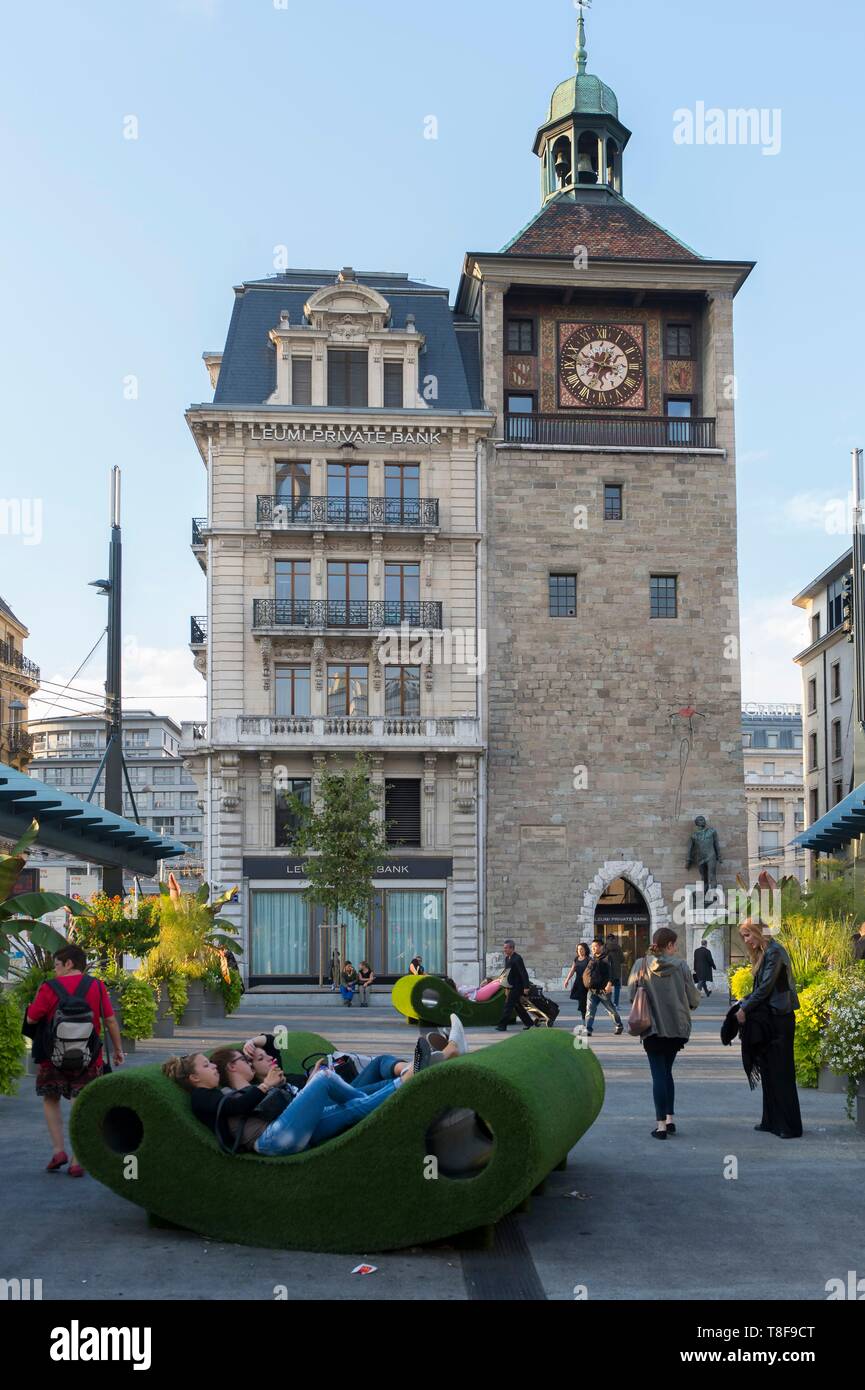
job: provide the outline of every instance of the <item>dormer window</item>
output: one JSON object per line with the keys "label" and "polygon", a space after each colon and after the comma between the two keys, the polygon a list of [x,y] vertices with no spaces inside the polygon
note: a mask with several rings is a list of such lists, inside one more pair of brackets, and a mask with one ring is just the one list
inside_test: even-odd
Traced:
{"label": "dormer window", "polygon": [[353,349],[329,349],[327,354],[328,370],[328,405],[349,408],[364,407],[368,406],[368,351]]}
{"label": "dormer window", "polygon": [[385,360],[384,365],[383,390],[383,404],[385,408],[401,409],[404,405],[403,370],[403,360]]}

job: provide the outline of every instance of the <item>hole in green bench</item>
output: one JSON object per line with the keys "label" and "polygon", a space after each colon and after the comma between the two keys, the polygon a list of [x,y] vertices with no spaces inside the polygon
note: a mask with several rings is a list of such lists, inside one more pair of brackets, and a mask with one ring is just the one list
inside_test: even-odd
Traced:
{"label": "hole in green bench", "polygon": [[105,1113],[102,1123],[102,1131],[105,1142],[112,1151],[126,1155],[135,1152],[142,1142],[144,1131],[142,1122],[137,1112],[128,1107],[114,1107]]}
{"label": "hole in green bench", "polygon": [[429,1009],[436,1009],[440,1007],[442,1003],[441,995],[433,989],[425,988],[422,993],[421,998],[421,1003],[424,1008]]}
{"label": "hole in green bench", "polygon": [[439,1175],[453,1179],[468,1179],[478,1176],[491,1160],[495,1144],[495,1138],[490,1128],[475,1111],[468,1109],[453,1109],[441,1113],[428,1129],[426,1139],[426,1154],[436,1157]]}

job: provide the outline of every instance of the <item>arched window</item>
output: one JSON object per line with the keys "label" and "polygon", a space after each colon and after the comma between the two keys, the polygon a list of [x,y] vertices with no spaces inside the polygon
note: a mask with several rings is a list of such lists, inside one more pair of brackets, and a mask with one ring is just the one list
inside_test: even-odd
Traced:
{"label": "arched window", "polygon": [[573,161],[571,141],[569,135],[562,135],[554,143],[552,147],[552,174],[551,191],[571,186],[573,181]]}
{"label": "arched window", "polygon": [[612,139],[608,139],[606,150],[607,165],[606,180],[607,184],[617,192],[621,192],[620,159],[620,152],[617,143]]}
{"label": "arched window", "polygon": [[597,135],[592,132],[584,132],[580,137],[578,145],[577,174],[577,181],[581,184],[596,184],[599,180],[599,153],[600,143]]}

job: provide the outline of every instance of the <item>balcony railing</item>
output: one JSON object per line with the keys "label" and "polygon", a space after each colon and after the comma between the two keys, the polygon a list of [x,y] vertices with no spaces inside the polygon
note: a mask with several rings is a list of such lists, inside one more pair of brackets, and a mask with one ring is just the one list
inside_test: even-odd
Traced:
{"label": "balcony railing", "polygon": [[255,599],[253,603],[253,628],[258,629],[288,628],[301,629],[356,629],[360,631],[375,631],[385,628],[398,628],[404,623],[414,628],[439,631],[442,627],[442,603],[437,601],[282,600],[276,599]]}
{"label": "balcony railing", "polygon": [[208,526],[208,519],[205,517],[193,517],[191,525],[191,543],[192,547],[204,546],[206,542],[202,533]]}
{"label": "balcony railing", "polygon": [[10,758],[28,760],[32,758],[33,748],[33,736],[23,729],[16,725],[9,725],[2,729],[3,740],[7,747]]}
{"label": "balcony railing", "polygon": [[25,657],[9,643],[5,641],[0,641],[0,665],[21,674],[37,685],[40,679],[40,667]]}
{"label": "balcony railing", "polygon": [[461,715],[440,717],[363,715],[346,716],[221,716],[208,724],[184,723],[182,735],[182,749],[191,754],[202,741],[216,746],[272,747],[317,749],[324,741],[353,746],[380,746],[396,745],[403,748],[447,747],[476,749],[480,747],[480,722],[475,716]]}
{"label": "balcony railing", "polygon": [[715,449],[716,423],[715,418],[633,417],[574,414],[507,413],[505,417],[505,442],[522,444],[635,448]]}
{"label": "balcony railing", "polygon": [[278,529],[291,526],[306,527],[355,525],[388,528],[434,528],[439,526],[439,499],[415,499],[376,497],[352,498],[316,496],[261,496],[257,498],[257,523]]}
{"label": "balcony railing", "polygon": [[207,643],[208,622],[206,616],[193,616],[190,620],[190,646],[200,646]]}
{"label": "balcony railing", "polygon": [[759,811],[758,818],[759,823],[764,824],[777,823],[782,824],[784,820],[784,813],[770,812]]}

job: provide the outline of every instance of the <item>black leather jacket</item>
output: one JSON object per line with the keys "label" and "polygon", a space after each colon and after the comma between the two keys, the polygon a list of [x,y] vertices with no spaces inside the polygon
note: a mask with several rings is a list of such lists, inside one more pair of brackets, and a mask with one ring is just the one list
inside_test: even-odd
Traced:
{"label": "black leather jacket", "polygon": [[740,1005],[746,1014],[760,1004],[767,1003],[777,1013],[785,1014],[795,1011],[800,1005],[792,975],[790,959],[785,949],[774,939],[769,941],[759,966],[754,976],[754,986],[750,995]]}

